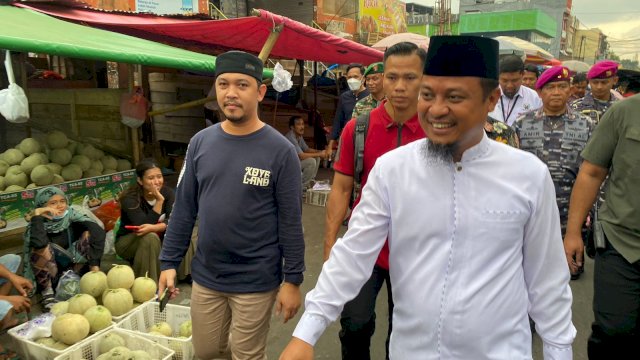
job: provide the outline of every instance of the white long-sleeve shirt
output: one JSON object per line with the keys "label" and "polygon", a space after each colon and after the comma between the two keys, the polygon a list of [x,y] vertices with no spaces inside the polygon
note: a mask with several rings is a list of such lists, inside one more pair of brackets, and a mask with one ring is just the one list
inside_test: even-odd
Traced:
{"label": "white long-sleeve shirt", "polygon": [[519,90],[513,98],[509,98],[503,93],[501,87],[501,96],[496,105],[493,111],[489,113],[491,117],[509,125],[512,126],[516,119],[527,112],[535,110],[543,106],[542,101],[536,91],[524,86],[520,86]]}
{"label": "white long-sleeve shirt", "polygon": [[428,164],[423,149],[425,141],[417,141],[386,154],[378,159],[363,190],[362,201],[354,210],[347,233],[335,245],[314,289],[306,296],[305,311],[293,335],[313,345],[328,325],[338,317],[345,303],[355,297],[370,275],[379,252],[388,236],[390,252],[390,276],[395,304],[390,349],[391,359],[505,359],[532,359],[531,333],[527,314],[531,316],[542,339],[545,359],[572,360],[572,345],[576,332],[571,320],[572,295],[569,285],[569,273],[563,248],[553,184],[546,166],[533,155],[490,140],[485,136],[481,142],[464,152],[461,162],[454,164]]}

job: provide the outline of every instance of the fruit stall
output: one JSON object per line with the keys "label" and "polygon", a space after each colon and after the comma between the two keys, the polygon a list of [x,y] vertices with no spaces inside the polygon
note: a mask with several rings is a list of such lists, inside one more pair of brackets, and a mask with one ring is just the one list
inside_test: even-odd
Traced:
{"label": "fruit stall", "polygon": [[[94,210],[114,201],[120,192],[136,180],[131,166],[142,157],[139,140],[139,129],[126,126],[121,113],[121,105],[124,97],[132,93],[144,66],[162,69],[197,71],[203,73],[213,73],[215,57],[181,49],[151,41],[76,24],[30,10],[8,5],[0,5],[0,23],[4,24],[0,39],[0,49],[12,51],[7,61],[14,68],[16,83],[23,88],[28,99],[29,119],[23,123],[11,123],[0,116],[0,138],[4,152],[0,152],[0,249],[20,249],[22,232],[31,214],[36,188],[52,184],[63,189],[73,204],[82,204]],[[46,59],[84,59],[90,61],[111,62],[118,65],[124,81],[124,88],[98,88],[78,85],[78,81],[59,79],[31,81],[27,79],[25,64],[28,54],[46,54]],[[0,68],[0,83],[5,69]]]}

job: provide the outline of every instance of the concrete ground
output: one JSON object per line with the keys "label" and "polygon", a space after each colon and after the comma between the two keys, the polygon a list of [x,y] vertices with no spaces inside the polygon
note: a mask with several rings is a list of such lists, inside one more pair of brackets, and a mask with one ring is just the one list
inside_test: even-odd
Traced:
{"label": "concrete ground", "polygon": [[[323,237],[325,208],[306,204],[303,207],[303,222],[306,245],[306,265],[305,280],[301,287],[303,295],[313,288],[321,269],[323,261]],[[585,272],[579,280],[570,282],[574,297],[573,306],[573,318],[574,324],[578,331],[573,347],[575,360],[586,360],[586,342],[590,332],[590,325],[593,319],[591,308],[592,295],[593,261],[587,259]],[[273,316],[267,346],[267,354],[269,359],[278,359],[280,353],[289,341],[295,326],[304,309],[302,307],[297,316],[286,324],[282,324],[282,319]],[[383,360],[385,356],[384,343],[385,345],[387,322],[386,291],[382,290],[378,299],[376,326],[377,330],[372,340],[371,351],[371,360]],[[339,324],[336,322],[329,327],[316,345],[315,352],[315,359],[340,359],[340,343],[338,338]],[[171,302],[175,304],[189,305],[191,286],[185,283],[180,283],[181,296]],[[534,335],[533,344],[534,360],[542,359],[541,341],[538,336]],[[13,349],[9,334],[3,333],[0,336],[0,343],[6,348]],[[108,270],[110,264],[117,260],[112,257],[105,257],[102,266],[104,270]],[[327,169],[321,168],[317,178],[325,179],[331,176]],[[32,313],[32,317],[41,312],[39,305],[35,305]]]}

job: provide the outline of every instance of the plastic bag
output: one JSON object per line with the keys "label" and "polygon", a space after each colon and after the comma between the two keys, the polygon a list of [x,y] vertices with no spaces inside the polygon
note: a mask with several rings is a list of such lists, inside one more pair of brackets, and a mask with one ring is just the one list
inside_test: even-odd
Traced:
{"label": "plastic bag", "polygon": [[58,301],[65,301],[74,296],[75,295],[80,293],[80,288],[79,284],[80,280],[80,276],[72,270],[66,270],[63,274],[59,280],[58,284],[56,288],[56,292],[55,299]]}
{"label": "plastic bag", "polygon": [[9,83],[9,85],[7,89],[0,90],[0,112],[9,122],[18,123],[25,123],[29,118],[29,109],[28,100],[22,88],[15,83],[15,79],[11,62],[11,56],[9,51],[7,49],[5,59],[5,66]]}
{"label": "plastic bag", "polygon": [[115,231],[111,230],[106,233],[105,240],[105,244],[103,254],[106,255],[112,255],[116,254],[115,245],[114,232]]}
{"label": "plastic bag", "polygon": [[45,313],[36,317],[27,323],[27,325],[21,328],[15,333],[18,337],[30,340],[38,339],[44,337],[50,337],[52,324],[56,317],[54,314],[49,313]]}
{"label": "plastic bag", "polygon": [[291,79],[292,75],[282,67],[282,65],[278,62],[275,66],[273,72],[273,78],[272,85],[275,90],[279,92],[283,92],[289,90],[294,85]]}
{"label": "plastic bag", "polygon": [[103,222],[105,231],[113,230],[116,223],[120,217],[120,206],[118,202],[114,200],[111,200],[105,203],[104,203],[92,212]]}
{"label": "plastic bag", "polygon": [[89,200],[89,196],[86,195],[83,199],[83,202],[81,206],[75,205],[71,205],[71,206],[75,211],[86,215],[92,219],[103,229],[105,229],[105,226],[102,220],[98,217],[91,211],[89,206],[88,204]]}
{"label": "plastic bag", "polygon": [[144,123],[147,117],[147,113],[149,106],[147,99],[143,95],[142,87],[136,87],[134,92],[125,94],[122,95],[120,104],[121,122],[127,126],[133,128],[138,128]]}

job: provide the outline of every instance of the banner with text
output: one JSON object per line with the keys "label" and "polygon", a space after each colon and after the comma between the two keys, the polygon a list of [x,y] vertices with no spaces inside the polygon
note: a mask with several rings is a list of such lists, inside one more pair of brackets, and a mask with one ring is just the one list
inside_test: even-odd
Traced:
{"label": "banner with text", "polygon": [[[129,185],[135,183],[136,175],[134,170],[128,170],[126,171],[95,177],[66,182],[55,185],[65,192],[69,204],[82,205],[86,197],[88,197],[88,205],[91,210],[94,210],[104,203],[115,200],[119,197],[120,193],[126,189]],[[0,236],[2,232],[25,227],[33,214],[35,195],[38,189],[36,188],[9,193],[4,193],[0,194]]]}
{"label": "banner with text", "polygon": [[365,38],[369,33],[377,33],[383,36],[399,33],[407,32],[406,15],[406,4],[398,0],[359,0],[359,31],[361,38]]}

